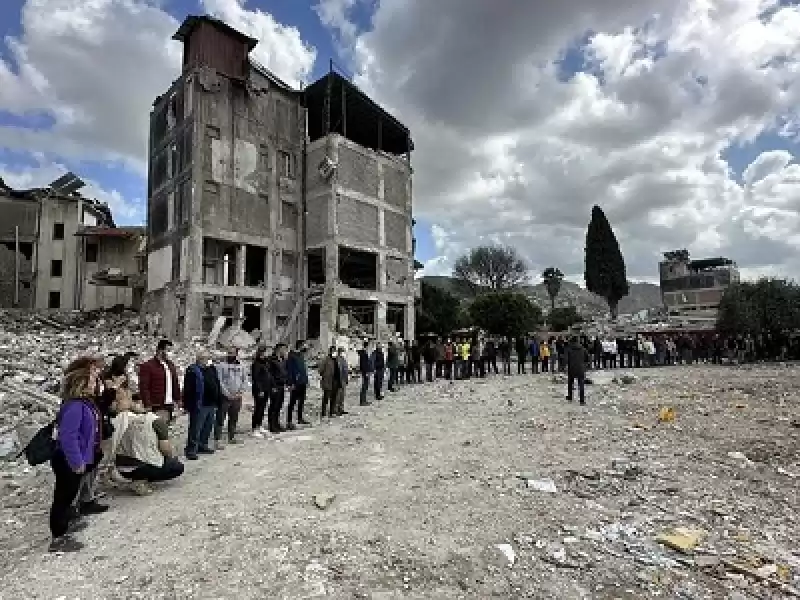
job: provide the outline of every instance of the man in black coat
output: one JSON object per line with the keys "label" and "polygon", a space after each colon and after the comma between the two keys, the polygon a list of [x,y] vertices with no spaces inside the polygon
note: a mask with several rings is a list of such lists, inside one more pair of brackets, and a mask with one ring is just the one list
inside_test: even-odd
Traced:
{"label": "man in black coat", "polygon": [[577,380],[579,393],[579,400],[581,405],[585,405],[585,384],[586,366],[589,361],[589,355],[585,348],[580,344],[577,337],[573,337],[566,349],[566,357],[568,381],[568,387],[566,399],[571,402],[573,399],[573,390],[574,384]]}

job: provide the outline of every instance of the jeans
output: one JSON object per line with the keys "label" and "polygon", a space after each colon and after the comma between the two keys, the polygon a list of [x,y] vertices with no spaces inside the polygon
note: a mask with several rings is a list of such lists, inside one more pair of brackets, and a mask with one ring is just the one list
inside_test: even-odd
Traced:
{"label": "jeans", "polygon": [[256,430],[262,427],[269,400],[267,391],[263,390],[259,390],[258,395],[254,392],[253,396],[254,406],[251,425],[253,430]]}
{"label": "jeans", "polygon": [[50,514],[50,528],[53,539],[58,538],[66,534],[74,514],[72,507],[73,503],[78,496],[81,487],[82,475],[74,473],[67,463],[64,453],[57,449],[51,460],[51,467],[55,476],[55,485]]}
{"label": "jeans", "polygon": [[173,457],[169,458],[165,458],[163,466],[159,467],[151,465],[143,465],[131,471],[120,473],[125,478],[132,481],[163,482],[176,478],[183,474],[184,470],[184,465],[177,459]]}
{"label": "jeans", "polygon": [[[367,402],[367,396],[370,384],[370,373],[362,373],[361,378],[362,378],[360,394],[360,404],[365,405]],[[376,391],[376,397],[378,394]]]}
{"label": "jeans", "polygon": [[295,385],[290,392],[289,397],[289,403],[287,413],[287,423],[292,423],[296,408],[297,414],[297,422],[303,421],[303,414],[307,391],[307,385]]}
{"label": "jeans", "polygon": [[227,417],[227,432],[229,440],[233,440],[235,436],[241,404],[241,400],[233,400],[229,398],[223,398],[221,405],[217,411],[214,429],[214,434],[215,440],[220,441],[222,438],[225,423]]}
{"label": "jeans", "polygon": [[385,371],[382,367],[374,372],[374,394],[376,399],[381,399],[383,396],[383,383]]}
{"label": "jeans", "polygon": [[426,381],[429,382],[433,382],[434,364],[429,362],[427,363],[426,364]]}
{"label": "jeans", "polygon": [[398,369],[390,367],[389,369],[389,373],[388,390],[393,392],[396,388],[398,376]]}
{"label": "jeans", "polygon": [[189,413],[189,424],[187,440],[187,444],[185,450],[186,456],[196,455],[200,449],[206,450],[209,449],[209,442],[210,436],[215,424],[217,407],[213,406],[200,406]]}
{"label": "jeans", "polygon": [[572,402],[574,384],[577,380],[579,395],[580,404],[585,404],[585,374],[574,374],[568,373],[568,382],[567,399]]}

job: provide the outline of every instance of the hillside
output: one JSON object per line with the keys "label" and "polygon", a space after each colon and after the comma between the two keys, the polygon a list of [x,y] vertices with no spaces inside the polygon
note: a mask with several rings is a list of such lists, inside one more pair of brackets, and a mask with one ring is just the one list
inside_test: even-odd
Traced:
{"label": "hillside", "polygon": [[[580,313],[589,316],[601,314],[607,311],[607,305],[605,300],[571,282],[565,281],[559,294],[556,299],[556,306],[567,306],[574,305]],[[620,301],[619,314],[632,314],[644,309],[659,309],[662,305],[660,287],[654,284],[646,283],[630,283],[630,295]],[[469,297],[469,292],[455,279],[445,276],[428,276],[420,279],[431,285],[435,285],[463,298]],[[550,301],[544,284],[540,283],[535,285],[523,286],[522,291],[531,297],[537,304],[543,308],[549,307]]]}

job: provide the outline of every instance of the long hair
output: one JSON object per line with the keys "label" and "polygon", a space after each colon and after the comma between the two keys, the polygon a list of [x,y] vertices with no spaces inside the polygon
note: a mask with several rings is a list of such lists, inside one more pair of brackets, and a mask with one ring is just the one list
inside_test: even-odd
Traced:
{"label": "long hair", "polygon": [[91,398],[95,395],[95,391],[91,377],[92,369],[97,365],[97,360],[92,357],[81,357],[71,362],[65,370],[62,382],[61,392],[61,396],[63,400],[78,398]]}

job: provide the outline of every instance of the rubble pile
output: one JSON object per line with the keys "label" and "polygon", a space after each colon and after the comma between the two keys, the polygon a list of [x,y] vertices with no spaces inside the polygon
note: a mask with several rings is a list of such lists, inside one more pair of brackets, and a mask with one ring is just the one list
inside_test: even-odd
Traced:
{"label": "rubble pile", "polygon": [[[147,360],[153,353],[156,339],[147,333],[146,326],[138,314],[127,312],[65,312],[48,314],[19,311],[0,311],[0,459],[16,453],[21,442],[34,431],[54,418],[60,401],[57,397],[61,373],[69,361],[82,354],[101,355],[107,357],[131,351],[139,354],[139,360]],[[192,361],[193,344],[174,347],[174,362],[182,369]]]}

